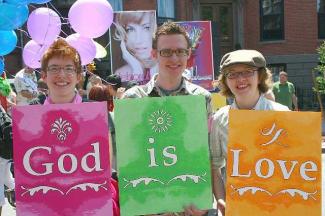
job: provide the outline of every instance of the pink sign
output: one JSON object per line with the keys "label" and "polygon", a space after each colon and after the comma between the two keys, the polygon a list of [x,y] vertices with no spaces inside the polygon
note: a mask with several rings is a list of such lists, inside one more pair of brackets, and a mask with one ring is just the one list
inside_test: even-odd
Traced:
{"label": "pink sign", "polygon": [[107,113],[106,104],[102,103],[62,104],[39,106],[16,106],[13,111],[13,135],[15,168],[17,215],[30,216],[38,215],[55,216],[88,215],[112,215],[112,203],[110,185],[110,173]]}

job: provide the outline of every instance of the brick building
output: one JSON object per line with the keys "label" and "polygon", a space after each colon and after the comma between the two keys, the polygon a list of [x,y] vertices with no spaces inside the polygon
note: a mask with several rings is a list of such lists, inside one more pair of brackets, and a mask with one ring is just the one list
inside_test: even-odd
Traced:
{"label": "brick building", "polygon": [[225,53],[229,51],[242,48],[249,49],[256,49],[263,53],[266,57],[269,68],[272,70],[275,82],[278,80],[278,75],[281,70],[287,71],[289,76],[289,80],[295,84],[299,101],[299,108],[305,110],[314,110],[318,108],[316,97],[312,90],[313,82],[312,75],[312,71],[318,64],[318,55],[316,51],[317,48],[325,38],[325,0],[159,0],[155,1],[149,0],[124,0],[123,3],[124,10],[153,9],[157,9],[158,23],[170,19],[177,21],[182,20],[208,20],[212,21],[215,71],[215,76],[218,76],[218,66],[221,56]]}
{"label": "brick building", "polygon": [[[306,110],[317,109],[318,105],[312,89],[313,84],[311,71],[318,63],[318,57],[316,49],[325,37],[325,0],[108,0],[112,5],[115,10],[157,10],[157,14],[158,22],[161,23],[169,19],[177,21],[204,20],[208,20],[212,21],[215,74],[215,78],[218,74],[218,67],[221,55],[229,51],[242,48],[259,50],[266,56],[269,66],[273,73],[274,79],[277,80],[279,71],[284,70],[288,72],[289,76],[289,80],[295,84],[300,108]],[[6,58],[7,70],[17,72],[22,63],[19,50],[18,49]],[[52,0],[53,5],[60,10],[63,17],[67,17],[68,9],[76,0]],[[104,76],[111,72],[107,70],[110,63],[108,57],[101,61],[98,65],[99,72]],[[100,44],[108,44],[108,33],[95,41],[103,42]],[[27,42],[20,40],[20,46]]]}

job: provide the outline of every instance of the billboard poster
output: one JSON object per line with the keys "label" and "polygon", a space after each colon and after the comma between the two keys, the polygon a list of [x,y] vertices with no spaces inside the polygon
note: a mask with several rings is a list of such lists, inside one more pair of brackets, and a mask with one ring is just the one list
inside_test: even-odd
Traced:
{"label": "billboard poster", "polygon": [[120,11],[118,12],[114,12],[114,16],[113,23],[110,29],[111,53],[111,58],[112,66],[111,64],[112,73],[120,76],[123,82],[134,80],[141,84],[147,83],[154,74],[157,73],[157,62],[151,57],[152,45],[152,36],[156,29],[156,11]]}
{"label": "billboard poster", "polygon": [[191,46],[192,52],[187,64],[187,72],[189,77],[191,78],[192,82],[208,90],[213,90],[212,83],[214,79],[213,51],[212,41],[212,37],[211,22],[209,21],[188,21],[184,22],[179,22],[187,31],[191,42]]}

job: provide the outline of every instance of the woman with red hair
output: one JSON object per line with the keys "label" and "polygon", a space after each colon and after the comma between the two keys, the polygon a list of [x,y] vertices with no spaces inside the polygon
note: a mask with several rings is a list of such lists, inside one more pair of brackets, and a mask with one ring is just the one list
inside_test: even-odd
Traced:
{"label": "woman with red hair", "polygon": [[107,108],[109,112],[112,112],[114,107],[113,104],[113,100],[112,96],[108,95],[107,96],[106,86],[99,84],[94,86],[90,89],[89,94],[88,96],[89,100],[98,101],[107,101]]}

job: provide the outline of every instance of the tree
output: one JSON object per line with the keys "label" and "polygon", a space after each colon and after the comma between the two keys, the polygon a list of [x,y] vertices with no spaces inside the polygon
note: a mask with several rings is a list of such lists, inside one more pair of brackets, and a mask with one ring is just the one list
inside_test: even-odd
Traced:
{"label": "tree", "polygon": [[[322,95],[325,95],[325,40],[317,49],[317,51],[319,55],[319,61],[320,61],[319,65],[315,68],[314,69],[312,73],[314,82],[314,86],[313,90],[316,92],[321,111],[324,118],[325,118],[324,111],[324,109],[322,101]],[[316,72],[318,73],[316,77],[315,75],[315,71]]]}

